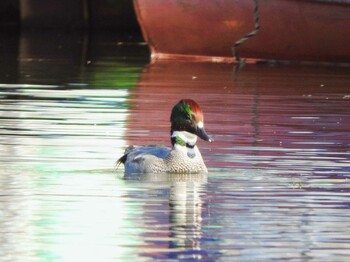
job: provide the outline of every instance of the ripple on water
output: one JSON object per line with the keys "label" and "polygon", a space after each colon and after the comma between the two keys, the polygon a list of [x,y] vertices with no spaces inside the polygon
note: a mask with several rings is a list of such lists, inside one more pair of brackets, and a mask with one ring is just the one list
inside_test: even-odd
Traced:
{"label": "ripple on water", "polygon": [[[348,89],[350,82],[345,69],[311,67],[248,65],[237,75],[232,75],[232,65],[155,62],[137,70],[134,64],[120,70],[114,69],[121,64],[100,63],[88,70],[83,66],[83,74],[76,77],[87,81],[70,81],[66,84],[45,84],[47,76],[34,84],[0,84],[1,105],[0,152],[0,255],[7,261],[50,260],[75,261],[132,260],[143,261],[202,260],[207,261],[236,260],[251,261],[288,260],[347,261],[350,251],[350,226],[349,222],[350,194],[349,110]],[[112,166],[128,144],[160,143],[169,144],[169,115],[172,105],[185,96],[196,99],[205,111],[205,123],[207,131],[214,136],[215,143],[198,142],[210,172],[207,176],[185,175],[138,176],[123,178],[121,166],[117,172]]]}

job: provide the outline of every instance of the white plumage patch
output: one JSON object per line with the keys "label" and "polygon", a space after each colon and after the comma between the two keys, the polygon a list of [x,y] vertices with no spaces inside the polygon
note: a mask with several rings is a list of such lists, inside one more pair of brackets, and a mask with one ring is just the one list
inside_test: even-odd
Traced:
{"label": "white plumage patch", "polygon": [[198,127],[199,128],[203,128],[204,126],[203,122],[201,120],[200,123],[199,121],[197,125]]}
{"label": "white plumage patch", "polygon": [[190,145],[195,145],[197,141],[197,136],[194,134],[190,133],[186,131],[175,131],[172,133],[172,137],[180,137],[184,142],[189,144]]}

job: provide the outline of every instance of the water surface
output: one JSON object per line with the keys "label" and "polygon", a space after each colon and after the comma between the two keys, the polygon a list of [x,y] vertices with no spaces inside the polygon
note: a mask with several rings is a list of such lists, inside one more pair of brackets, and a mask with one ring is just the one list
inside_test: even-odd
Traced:
{"label": "water surface", "polygon": [[[96,37],[55,35],[46,43],[40,42],[41,36],[35,34],[7,40],[12,50],[0,64],[2,71],[0,78],[0,261],[171,261],[175,260],[228,261],[266,261],[287,259],[291,261],[347,261],[350,254],[350,134],[350,68],[328,66],[266,65],[246,65],[237,75],[232,65],[224,64],[149,62],[147,47],[137,41],[127,38]],[[182,98],[194,98],[203,108],[206,129],[215,139],[214,143],[198,142],[209,171],[208,176],[188,175],[149,175],[124,178],[122,166],[115,170],[115,161],[129,144],[163,143],[169,145],[169,116],[172,106]]]}

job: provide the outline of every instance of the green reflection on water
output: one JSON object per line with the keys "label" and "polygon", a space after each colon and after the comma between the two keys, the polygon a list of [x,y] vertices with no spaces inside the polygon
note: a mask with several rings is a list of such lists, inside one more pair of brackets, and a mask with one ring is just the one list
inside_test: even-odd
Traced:
{"label": "green reflection on water", "polygon": [[81,81],[87,81],[91,87],[98,88],[106,88],[104,87],[113,88],[120,88],[133,89],[139,79],[139,76],[144,66],[138,65],[130,65],[130,63],[126,63],[110,61],[103,61],[94,63],[94,68],[97,68],[91,72],[83,72]]}

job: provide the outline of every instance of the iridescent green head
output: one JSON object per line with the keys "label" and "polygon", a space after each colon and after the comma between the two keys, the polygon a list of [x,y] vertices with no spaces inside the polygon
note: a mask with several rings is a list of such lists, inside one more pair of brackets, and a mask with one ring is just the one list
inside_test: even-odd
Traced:
{"label": "iridescent green head", "polygon": [[171,123],[171,134],[175,131],[186,131],[196,135],[202,139],[206,141],[212,142],[213,141],[207,134],[204,128],[203,119],[203,113],[201,109],[198,104],[194,101],[190,99],[182,99],[173,107],[170,119]]}

